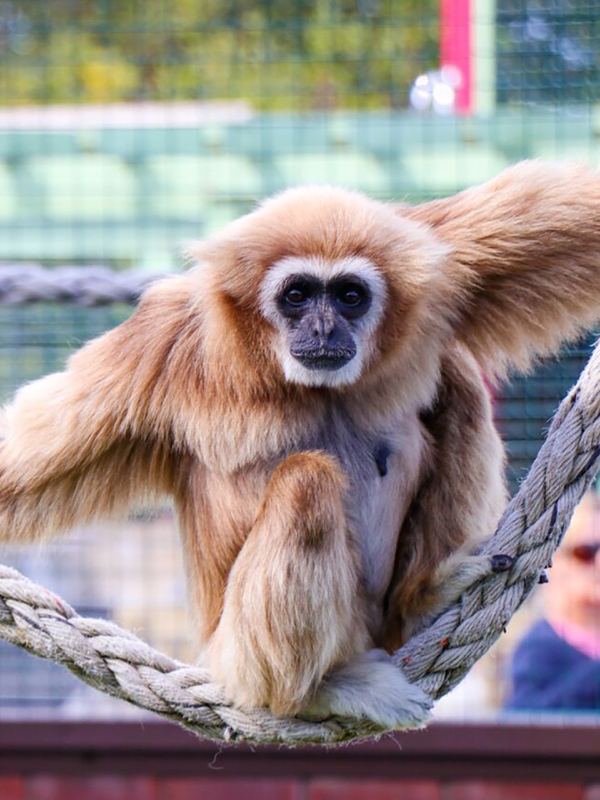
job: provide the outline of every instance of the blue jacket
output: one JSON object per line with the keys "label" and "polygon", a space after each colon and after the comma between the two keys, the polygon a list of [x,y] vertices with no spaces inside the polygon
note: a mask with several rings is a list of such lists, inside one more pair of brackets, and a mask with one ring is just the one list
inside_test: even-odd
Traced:
{"label": "blue jacket", "polygon": [[505,705],[505,710],[600,710],[600,660],[593,659],[573,647],[558,636],[548,622],[542,620],[533,626],[514,651],[511,667],[512,692]]}

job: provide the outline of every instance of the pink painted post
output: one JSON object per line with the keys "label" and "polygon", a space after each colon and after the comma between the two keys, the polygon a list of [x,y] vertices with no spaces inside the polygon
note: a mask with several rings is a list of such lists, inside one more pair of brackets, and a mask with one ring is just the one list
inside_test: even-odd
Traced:
{"label": "pink painted post", "polygon": [[458,113],[467,114],[474,112],[473,103],[472,80],[473,76],[472,55],[471,22],[472,0],[440,0],[440,68],[451,67],[459,70],[461,78],[460,86],[456,88],[456,109]]}

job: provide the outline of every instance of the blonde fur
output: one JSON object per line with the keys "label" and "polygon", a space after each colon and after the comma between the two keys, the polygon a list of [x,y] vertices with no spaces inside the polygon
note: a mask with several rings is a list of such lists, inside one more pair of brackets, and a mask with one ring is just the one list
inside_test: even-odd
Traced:
{"label": "blonde fur", "polygon": [[[0,538],[27,542],[97,517],[118,514],[148,496],[172,495],[178,510],[197,637],[204,659],[237,705],[319,717],[330,713],[369,716],[390,727],[427,715],[428,701],[393,668],[381,648],[391,652],[429,614],[490,565],[471,554],[475,544],[491,534],[504,505],[503,450],[492,422],[489,396],[482,375],[503,376],[510,367],[524,368],[600,318],[600,178],[580,167],[527,162],[457,197],[414,207],[386,205],[338,188],[297,188],[275,198],[195,248],[196,265],[189,273],[155,284],[127,322],[84,347],[62,372],[24,387],[4,413],[0,454]],[[374,298],[369,314],[353,327],[359,354],[336,374],[295,365],[273,297],[284,278],[297,270],[324,278],[351,271],[367,283]]]}

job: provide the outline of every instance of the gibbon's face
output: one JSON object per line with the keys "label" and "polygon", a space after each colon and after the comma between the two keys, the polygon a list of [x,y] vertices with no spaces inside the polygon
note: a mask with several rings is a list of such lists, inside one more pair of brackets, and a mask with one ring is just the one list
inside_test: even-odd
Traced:
{"label": "gibbon's face", "polygon": [[333,187],[297,187],[265,201],[258,209],[232,223],[222,232],[193,247],[203,282],[209,274],[216,294],[231,311],[231,316],[220,315],[219,322],[237,324],[245,349],[243,354],[269,370],[274,367],[276,380],[283,376],[287,382],[312,387],[334,388],[354,385],[368,375],[373,377],[393,368],[395,374],[421,368],[420,354],[430,357],[435,344],[448,336],[449,302],[454,297],[442,267],[449,250],[427,227],[400,214],[396,209],[353,192]]}
{"label": "gibbon's face", "polygon": [[387,295],[384,278],[367,258],[353,256],[332,260],[317,256],[303,257],[287,256],[275,263],[268,272],[261,287],[260,302],[263,313],[276,329],[275,350],[287,380],[304,385],[336,387],[351,384],[357,380],[373,352],[373,334],[382,316]]}

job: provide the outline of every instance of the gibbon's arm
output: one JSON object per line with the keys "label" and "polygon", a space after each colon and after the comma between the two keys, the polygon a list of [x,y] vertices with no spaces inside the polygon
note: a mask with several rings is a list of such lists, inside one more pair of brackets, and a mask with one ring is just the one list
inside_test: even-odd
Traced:
{"label": "gibbon's arm", "polygon": [[88,344],[71,358],[65,372],[50,375],[23,387],[3,412],[0,433],[0,540],[29,541],[98,517],[115,514],[148,494],[163,494],[171,490],[173,479],[169,441],[169,360],[185,319],[185,300],[180,278],[166,280],[151,288],[133,316],[122,325]]}
{"label": "gibbon's arm", "polygon": [[397,210],[432,227],[437,236],[452,247],[446,270],[450,288],[458,288],[461,299],[453,311],[457,320],[456,336],[468,346],[490,377],[502,377],[509,368],[526,369],[533,358],[555,352],[563,341],[571,339],[600,319],[600,176],[582,165],[527,161],[506,170],[493,180],[449,198]]}

